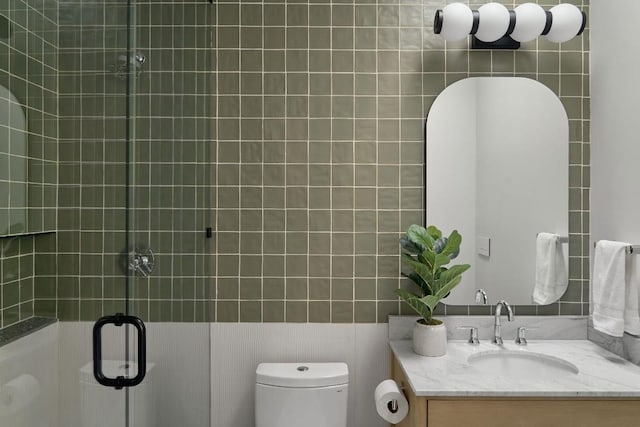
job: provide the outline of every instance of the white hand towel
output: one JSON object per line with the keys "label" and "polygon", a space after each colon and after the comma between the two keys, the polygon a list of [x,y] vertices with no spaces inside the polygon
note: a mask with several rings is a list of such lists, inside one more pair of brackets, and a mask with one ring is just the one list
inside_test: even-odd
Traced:
{"label": "white hand towel", "polygon": [[536,304],[544,305],[552,303],[560,299],[567,289],[568,283],[568,276],[566,263],[562,244],[560,243],[558,235],[550,233],[539,233],[536,240],[536,270],[535,285],[533,295],[533,299]]}
{"label": "white hand towel", "polygon": [[640,335],[640,315],[639,311],[640,283],[640,275],[638,269],[638,256],[626,257],[625,270],[626,270],[625,279],[625,300],[624,323],[624,331],[630,334],[638,336]]}
{"label": "white hand towel", "polygon": [[[626,279],[626,249],[628,243],[599,240],[596,246],[594,254],[594,265],[592,285],[593,308],[592,317],[595,330],[617,337],[622,337],[625,329],[625,297],[627,292]],[[637,307],[637,297],[635,303]]]}

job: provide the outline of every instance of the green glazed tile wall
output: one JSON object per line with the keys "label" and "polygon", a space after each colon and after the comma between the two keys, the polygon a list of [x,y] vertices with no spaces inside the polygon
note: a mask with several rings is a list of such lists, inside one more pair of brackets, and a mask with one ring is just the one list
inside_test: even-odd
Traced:
{"label": "green glazed tile wall", "polygon": [[[169,321],[332,322],[385,322],[389,314],[410,313],[392,294],[401,284],[397,239],[409,224],[422,221],[422,123],[434,98],[450,83],[469,76],[524,76],[539,80],[559,95],[570,116],[570,287],[562,302],[544,307],[516,306],[517,314],[587,314],[589,157],[588,33],[559,47],[539,39],[516,52],[469,51],[465,43],[445,43],[432,33],[433,14],[445,1],[404,1],[284,2],[137,2],[136,49],[147,56],[143,74],[137,79],[134,208],[135,242],[155,248],[159,265],[151,278],[132,281],[134,308],[145,320]],[[60,132],[59,151],[59,234],[35,240],[38,253],[35,282],[36,312],[57,314],[62,320],[91,320],[123,308],[125,280],[118,267],[124,243],[125,200],[124,83],[115,76],[114,65],[126,49],[125,2],[121,0],[97,1],[61,0],[59,11]],[[489,313],[488,308],[462,306],[445,308],[448,314]],[[214,229],[214,238],[206,242],[203,231],[209,223]],[[577,3],[588,13],[587,3]]]}
{"label": "green glazed tile wall", "polygon": [[126,56],[126,1],[99,1],[61,0],[59,4],[59,146],[58,233],[39,250],[37,268],[43,262],[55,266],[40,273],[36,278],[36,306],[39,312],[49,313],[63,320],[92,320],[102,314],[124,310],[125,279],[117,268],[118,255],[124,247],[125,201],[125,127],[126,84],[116,76],[114,68],[121,54]]}
{"label": "green glazed tile wall", "polygon": [[[411,313],[392,293],[401,285],[398,238],[410,224],[422,221],[422,121],[437,95],[449,84],[470,76],[522,76],[538,80],[558,94],[570,117],[570,287],[561,302],[543,307],[517,306],[517,314],[588,314],[588,295],[589,145],[588,28],[584,35],[560,46],[540,38],[515,51],[469,51],[466,42],[446,43],[432,32],[434,11],[447,5],[445,1],[400,0],[378,1],[220,1],[216,2],[217,161],[216,166],[216,320],[228,322],[385,322],[390,314]],[[490,307],[456,306],[441,309],[448,314],[489,314]],[[576,4],[588,13],[588,3],[579,0]],[[546,8],[559,2],[539,2]],[[471,2],[475,9],[485,2]],[[502,2],[513,9],[515,2]]]}
{"label": "green glazed tile wall", "polygon": [[1,269],[0,282],[0,329],[22,320],[32,317],[34,313],[34,242],[35,238],[30,236],[18,237],[0,238],[0,265]]}
{"label": "green glazed tile wall", "polygon": [[[131,243],[143,248],[151,247],[156,254],[156,268],[151,277],[131,279],[131,311],[147,321],[207,321],[208,317],[210,259],[206,258],[208,242],[205,238],[206,219],[210,212],[210,151],[212,88],[210,4],[200,1],[166,2],[136,1],[134,13],[137,21],[135,52],[145,55],[146,60],[135,82],[135,143],[130,157],[136,166],[132,172],[130,223],[135,231]],[[93,320],[100,316],[126,310],[126,278],[122,270],[121,252],[125,249],[127,209],[126,80],[117,71],[127,58],[127,0],[60,0],[60,139],[59,232],[43,249],[38,264],[51,262],[55,267],[37,276],[37,305],[41,311],[55,314],[62,320]]]}
{"label": "green glazed tile wall", "polygon": [[204,231],[211,223],[211,153],[213,89],[211,35],[212,6],[208,2],[198,1],[164,2],[147,0],[136,2],[137,28],[137,50],[147,55],[143,74],[137,81],[137,103],[134,201],[136,241],[155,250],[157,267],[153,274],[147,278],[139,278],[134,281],[134,310],[144,318],[153,321],[209,321],[210,315],[211,267],[210,244]]}
{"label": "green glazed tile wall", "polygon": [[[14,152],[9,144],[17,129],[0,126],[0,199],[0,206],[6,207],[10,194],[16,195],[20,187],[27,186],[29,206],[33,208],[28,211],[29,230],[24,227],[24,212],[14,217],[15,210],[0,209],[0,234],[15,234],[56,228],[57,140],[57,90],[57,2],[53,0],[35,2],[18,0],[3,1],[0,8],[0,84],[10,90],[21,104],[26,117],[27,133],[27,151],[23,153]],[[0,237],[0,329],[34,316],[34,283],[37,270],[35,264],[37,247],[40,242],[49,239],[47,235],[32,236]],[[27,180],[19,181],[12,174],[6,175],[10,170],[10,161],[14,160],[22,155],[28,166]]]}

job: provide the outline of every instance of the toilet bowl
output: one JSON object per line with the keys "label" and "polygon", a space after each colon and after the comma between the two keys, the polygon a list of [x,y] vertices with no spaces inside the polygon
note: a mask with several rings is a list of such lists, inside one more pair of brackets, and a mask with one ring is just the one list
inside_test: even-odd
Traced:
{"label": "toilet bowl", "polygon": [[261,363],[256,370],[256,404],[255,409],[256,427],[347,427],[348,375],[348,366],[344,363]]}

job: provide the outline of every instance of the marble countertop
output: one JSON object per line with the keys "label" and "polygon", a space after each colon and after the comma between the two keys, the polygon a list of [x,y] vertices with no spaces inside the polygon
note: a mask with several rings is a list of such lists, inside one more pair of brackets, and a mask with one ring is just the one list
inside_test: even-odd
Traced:
{"label": "marble countertop", "polygon": [[[640,367],[619,357],[589,341],[583,340],[529,340],[528,346],[519,346],[511,342],[500,347],[485,341],[475,346],[463,341],[449,341],[447,355],[440,357],[424,357],[414,353],[411,340],[391,340],[390,345],[416,395],[428,397],[587,397],[618,398],[640,398]],[[523,378],[491,375],[468,363],[466,358],[475,353],[503,350],[538,353],[561,358],[575,365],[579,370],[578,374],[561,375],[548,379],[539,379],[532,375],[527,375]]]}

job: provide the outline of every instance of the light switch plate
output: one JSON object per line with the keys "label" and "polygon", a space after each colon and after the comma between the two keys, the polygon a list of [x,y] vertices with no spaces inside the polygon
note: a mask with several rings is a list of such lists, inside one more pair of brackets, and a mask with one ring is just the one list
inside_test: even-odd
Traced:
{"label": "light switch plate", "polygon": [[477,252],[480,255],[489,257],[490,255],[490,244],[491,240],[489,237],[479,236],[476,238]]}

